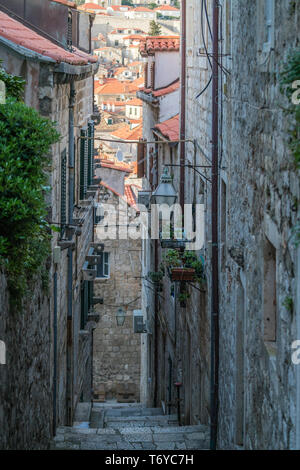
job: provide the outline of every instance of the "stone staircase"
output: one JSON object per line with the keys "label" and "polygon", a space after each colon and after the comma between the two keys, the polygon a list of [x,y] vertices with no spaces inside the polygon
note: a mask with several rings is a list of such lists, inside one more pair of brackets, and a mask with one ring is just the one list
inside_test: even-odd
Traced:
{"label": "stone staircase", "polygon": [[95,403],[90,411],[89,419],[81,413],[81,421],[75,422],[73,427],[61,427],[57,429],[57,434],[51,444],[51,449],[112,450],[186,450],[197,449],[201,450],[209,448],[209,428],[201,425],[191,426],[178,426],[177,415],[163,415],[162,409],[154,408],[146,408],[139,404],[119,404]]}

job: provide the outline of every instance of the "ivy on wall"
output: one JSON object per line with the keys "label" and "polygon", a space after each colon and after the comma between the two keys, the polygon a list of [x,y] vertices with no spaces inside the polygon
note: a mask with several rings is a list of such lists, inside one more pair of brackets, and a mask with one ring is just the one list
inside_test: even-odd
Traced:
{"label": "ivy on wall", "polygon": [[40,116],[37,111],[25,105],[21,100],[25,82],[19,77],[13,77],[0,68],[0,79],[6,84],[6,103],[0,105],[0,266],[6,271],[11,302],[11,306],[20,309],[23,297],[30,292],[34,281],[37,277],[42,278],[43,286],[47,286],[47,278],[45,264],[50,252],[51,227],[46,220],[47,210],[45,200],[45,193],[51,188],[47,187],[47,170],[50,164],[49,150],[52,144],[58,141],[60,137],[53,122]]}

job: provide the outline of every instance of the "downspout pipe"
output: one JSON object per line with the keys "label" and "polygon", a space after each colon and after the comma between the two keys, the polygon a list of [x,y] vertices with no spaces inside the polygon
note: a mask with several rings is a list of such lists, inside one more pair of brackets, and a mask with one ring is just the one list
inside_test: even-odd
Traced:
{"label": "downspout pipe", "polygon": [[[67,325],[67,395],[66,399],[67,417],[67,425],[72,426],[73,422],[73,387],[72,389],[73,377],[72,350],[73,346],[73,320],[72,322],[73,314],[73,255],[72,248],[68,248],[68,292]],[[68,131],[69,135],[69,172],[68,199],[69,203],[68,208],[68,223],[73,224],[74,194],[75,170],[74,145],[74,109],[76,92],[75,91],[75,83],[73,78],[70,83],[69,112],[69,127]],[[72,233],[68,238],[72,239]]]}
{"label": "downspout pipe", "polygon": [[184,213],[184,204],[185,182],[185,137],[186,117],[186,113],[185,109],[186,105],[186,0],[182,0],[181,5],[181,14],[182,18],[181,31],[181,99],[180,122],[180,141],[181,139],[180,148],[180,204],[182,209],[182,213]]}
{"label": "downspout pipe", "polygon": [[218,381],[219,371],[219,285],[218,272],[219,268],[218,253],[219,249],[218,244],[218,190],[219,176],[218,147],[219,130],[218,126],[219,114],[218,115],[219,99],[218,91],[219,85],[218,51],[219,33],[219,11],[218,0],[213,0],[213,63],[212,72],[213,76],[212,83],[212,191],[211,214],[212,238],[212,258],[211,262],[212,266],[211,303],[211,400],[210,447],[211,450],[215,450],[217,446],[218,425],[219,391],[219,385]]}

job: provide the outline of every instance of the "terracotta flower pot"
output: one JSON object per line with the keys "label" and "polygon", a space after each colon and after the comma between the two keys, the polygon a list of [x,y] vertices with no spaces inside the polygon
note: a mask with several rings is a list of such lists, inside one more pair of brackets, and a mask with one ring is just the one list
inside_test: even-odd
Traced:
{"label": "terracotta flower pot", "polygon": [[174,281],[193,281],[195,277],[195,269],[191,268],[172,268],[170,269],[171,275],[171,280]]}

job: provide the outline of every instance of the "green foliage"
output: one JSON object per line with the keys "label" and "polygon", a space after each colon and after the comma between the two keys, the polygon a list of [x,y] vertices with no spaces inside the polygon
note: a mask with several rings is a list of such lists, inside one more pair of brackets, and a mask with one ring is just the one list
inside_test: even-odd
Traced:
{"label": "green foliage", "polygon": [[131,0],[122,0],[121,4],[123,5],[132,6],[133,6],[133,1]]}
{"label": "green foliage", "polygon": [[284,66],[280,76],[281,92],[286,95],[290,102],[290,106],[285,110],[290,119],[291,128],[290,131],[290,148],[294,156],[295,163],[298,169],[300,166],[300,105],[292,103],[292,98],[296,91],[293,87],[293,83],[300,79],[300,48],[297,48],[290,53],[287,61]]}
{"label": "green foliage", "polygon": [[294,303],[292,298],[288,296],[284,299],[283,305],[286,309],[288,311],[291,313],[293,312],[294,307]]}
{"label": "green foliage", "polygon": [[150,23],[150,29],[148,34],[151,36],[154,36],[161,35],[161,26],[153,20]]}
{"label": "green foliage", "polygon": [[6,87],[6,95],[16,99],[16,100],[20,100],[22,97],[24,90],[25,81],[20,77],[16,76],[13,76],[7,73],[1,66],[1,65],[3,61],[1,59],[0,62],[0,80],[4,82]]}
{"label": "green foliage", "polygon": [[201,284],[205,281],[204,263],[202,259],[199,259],[194,251],[184,251],[182,254],[180,251],[173,249],[169,249],[165,254],[163,258],[164,264],[169,268],[182,267],[195,269],[195,280]]}
{"label": "green foliage", "polygon": [[51,145],[59,140],[59,135],[54,126],[49,120],[40,116],[35,110],[16,100],[16,96],[20,90],[20,82],[15,80],[16,87],[9,91],[9,95],[14,97],[7,97],[6,104],[0,105],[0,263],[5,269],[8,275],[8,284],[11,294],[11,298],[16,307],[20,308],[22,298],[29,288],[34,275],[39,275],[46,285],[47,278],[44,266],[49,253],[51,234],[51,227],[45,220],[47,212],[44,197],[48,189],[46,171],[51,161],[47,155]]}
{"label": "green foliage", "polygon": [[158,7],[158,5],[157,4],[153,2],[153,3],[148,4],[147,7],[150,9],[154,9]]}

